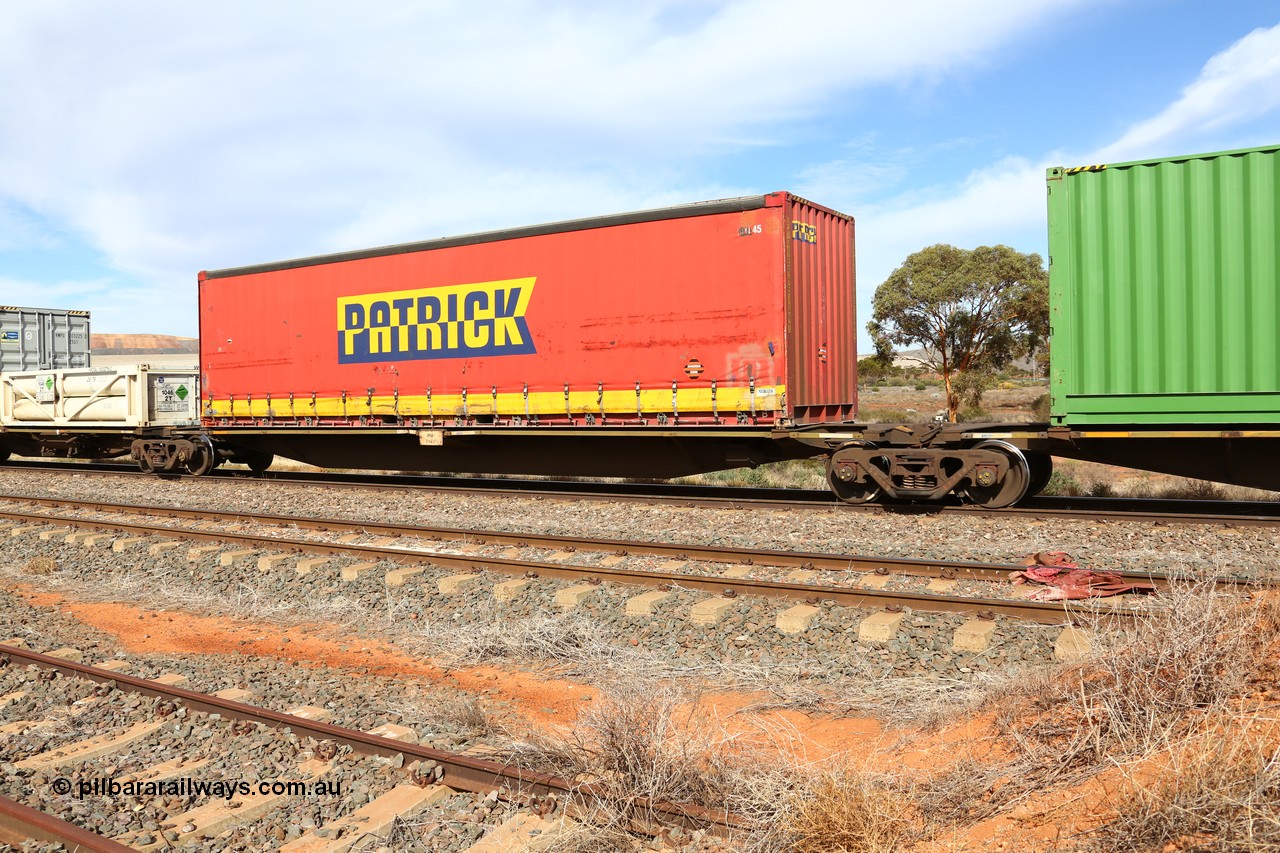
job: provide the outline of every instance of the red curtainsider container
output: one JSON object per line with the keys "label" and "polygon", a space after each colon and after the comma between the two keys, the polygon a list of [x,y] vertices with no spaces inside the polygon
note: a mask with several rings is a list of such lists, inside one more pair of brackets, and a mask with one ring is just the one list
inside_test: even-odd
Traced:
{"label": "red curtainsider container", "polygon": [[855,412],[856,356],[853,219],[786,193],[778,193],[208,272],[199,275],[202,400],[206,423],[217,426],[434,425],[782,425],[849,420]]}

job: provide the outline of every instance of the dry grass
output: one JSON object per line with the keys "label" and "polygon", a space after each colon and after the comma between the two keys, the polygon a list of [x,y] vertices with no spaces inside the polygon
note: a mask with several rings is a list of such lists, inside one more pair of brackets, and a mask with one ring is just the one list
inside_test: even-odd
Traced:
{"label": "dry grass", "polygon": [[743,468],[699,474],[673,479],[673,483],[727,487],[760,487],[771,488],[828,489],[824,461],[815,459],[802,459],[772,463],[753,468]]}
{"label": "dry grass", "polygon": [[562,842],[564,849],[577,851],[622,849],[630,827],[637,823],[651,824],[657,819],[652,805],[665,802],[701,806],[716,812],[730,812],[746,819],[752,826],[733,839],[730,849],[745,851],[785,850],[781,816],[802,776],[800,769],[779,759],[777,750],[746,747],[740,735],[731,733],[700,698],[675,686],[631,679],[607,686],[573,725],[550,733],[535,730],[512,746],[508,759],[521,766],[566,777],[592,788],[600,805],[583,828]]}
{"label": "dry grass", "polygon": [[57,561],[50,557],[44,556],[32,558],[25,563],[22,568],[22,573],[28,575],[49,575],[55,573],[59,567]]}
{"label": "dry grass", "polygon": [[768,666],[725,668],[726,681],[738,687],[768,693],[769,698],[745,707],[738,713],[755,713],[778,710],[788,710],[839,717],[873,717],[892,727],[914,727],[924,731],[934,730],[989,701],[996,684],[1005,684],[1011,676],[977,673],[966,679],[931,676],[862,675],[856,679],[822,681],[794,667]]}
{"label": "dry grass", "polygon": [[837,771],[823,773],[806,789],[793,794],[784,813],[783,825],[788,844],[786,849],[795,853],[891,853],[902,850],[907,843],[919,837],[920,811],[915,797],[890,778],[859,772]]}
{"label": "dry grass", "polygon": [[1086,662],[1063,673],[1050,673],[1024,683],[1022,702],[1006,703],[1000,721],[1023,754],[1054,776],[1077,771],[1091,772],[1111,757],[1154,754],[1183,735],[1198,717],[1230,711],[1256,669],[1264,651],[1280,637],[1280,608],[1270,599],[1245,600],[1217,589],[1210,580],[1175,584],[1162,595],[1169,603],[1157,615],[1127,623],[1102,624],[1097,647]]}
{"label": "dry grass", "polygon": [[1280,492],[1223,484],[1188,478],[1067,459],[1055,459],[1055,473],[1044,493],[1051,495],[1231,501],[1280,501]]}
{"label": "dry grass", "polygon": [[984,819],[996,813],[1002,806],[1009,768],[996,761],[982,760],[970,755],[959,759],[944,771],[916,780],[915,793],[929,833],[933,835]]}
{"label": "dry grass", "polygon": [[[550,735],[535,733],[515,749],[519,762],[572,778],[592,781],[631,800],[624,808],[647,809],[641,801],[709,804],[722,803],[727,792],[716,769],[717,760],[726,758],[731,741],[715,726],[698,703],[674,687],[632,682],[608,686],[572,727]],[[648,821],[652,813],[640,816]]]}
{"label": "dry grass", "polygon": [[[990,786],[983,780],[981,790],[954,784],[946,791],[917,787],[917,780],[906,774],[872,772],[841,759],[837,766],[820,766],[780,756],[796,754],[794,740],[786,750],[777,744],[798,737],[794,731],[761,729],[752,735],[744,734],[741,722],[732,732],[694,695],[667,685],[632,680],[609,686],[575,724],[556,733],[531,733],[512,748],[509,759],[518,765],[574,779],[603,795],[603,804],[580,829],[560,840],[552,850],[582,852],[626,849],[632,841],[627,827],[655,819],[651,803],[672,802],[731,812],[749,824],[730,840],[728,849],[756,853],[786,851],[793,853],[882,853],[906,849],[952,819],[936,816],[970,813]],[[969,782],[986,777],[968,775]],[[938,815],[927,816],[925,805]]]}
{"label": "dry grass", "polygon": [[431,742],[436,734],[460,735],[469,738],[482,738],[498,733],[501,727],[489,714],[481,700],[469,695],[449,695],[443,696],[432,693],[425,693],[414,697],[408,701],[388,707],[388,712],[402,725],[415,730],[420,742]]}
{"label": "dry grass", "polygon": [[522,617],[495,617],[492,621],[471,626],[465,631],[441,632],[428,626],[414,644],[437,656],[447,665],[458,666],[491,663],[540,663],[553,665],[562,674],[600,675],[625,669],[643,658],[643,653],[617,646],[599,632],[592,620],[571,613]]}
{"label": "dry grass", "polygon": [[1010,696],[996,707],[996,724],[1016,754],[1005,770],[1012,782],[1002,795],[1008,804],[1043,786],[1078,783],[1119,762],[1158,756],[1209,720],[1229,719],[1238,712],[1240,699],[1247,690],[1280,626],[1280,608],[1268,599],[1246,601],[1216,588],[1211,582],[1177,584],[1162,595],[1168,603],[1157,615],[1133,622],[1108,622],[1100,616],[1097,645],[1087,660],[1074,666],[1028,675],[1007,689]]}
{"label": "dry grass", "polygon": [[1280,753],[1235,730],[1219,729],[1193,737],[1171,749],[1161,760],[1130,769],[1127,791],[1116,805],[1116,815],[1095,833],[1094,849],[1111,853],[1144,853],[1148,851],[1212,851],[1223,853],[1273,853],[1280,850]]}

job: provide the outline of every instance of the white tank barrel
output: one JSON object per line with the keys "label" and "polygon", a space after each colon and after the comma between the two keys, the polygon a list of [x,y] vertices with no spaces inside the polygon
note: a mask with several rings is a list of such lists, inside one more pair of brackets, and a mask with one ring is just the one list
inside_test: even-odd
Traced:
{"label": "white tank barrel", "polygon": [[128,399],[124,397],[68,397],[59,399],[56,403],[37,403],[30,400],[21,400],[14,402],[13,417],[14,421],[49,422],[64,420],[72,422],[101,423],[122,421],[130,415]]}
{"label": "white tank barrel", "polygon": [[42,404],[26,399],[17,399],[13,405],[12,418],[13,422],[35,422],[52,423],[56,420],[55,404]]}
{"label": "white tank barrel", "polygon": [[126,396],[128,392],[128,377],[114,371],[110,373],[92,374],[65,374],[58,383],[60,395],[70,397],[111,396]]}
{"label": "white tank barrel", "polygon": [[129,391],[127,375],[113,371],[98,373],[78,373],[66,374],[50,373],[13,379],[13,386],[20,395],[25,394],[34,398],[47,400],[54,392],[58,396],[80,397],[99,396],[126,396]]}
{"label": "white tank barrel", "polygon": [[42,379],[50,382],[50,388],[52,390],[53,374],[49,374],[45,376],[30,376],[12,379],[12,384],[16,392],[20,395],[28,395],[34,398],[39,392],[39,388],[43,383]]}

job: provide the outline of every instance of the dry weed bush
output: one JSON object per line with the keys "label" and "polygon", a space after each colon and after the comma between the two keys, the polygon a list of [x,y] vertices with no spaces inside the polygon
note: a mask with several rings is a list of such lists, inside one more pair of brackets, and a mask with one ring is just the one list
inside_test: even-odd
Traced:
{"label": "dry weed bush", "polygon": [[1211,581],[1177,583],[1161,594],[1167,603],[1165,608],[1146,618],[1124,622],[1098,617],[1098,643],[1088,660],[1068,670],[1048,673],[1027,683],[1020,691],[1023,701],[1004,704],[998,720],[1022,752],[1052,778],[1064,773],[1091,772],[1109,757],[1153,754],[1180,738],[1205,715],[1232,709],[1269,648],[1280,635],[1280,607],[1268,599],[1245,600],[1217,589]]}
{"label": "dry weed bush", "polygon": [[634,680],[608,687],[574,725],[554,734],[536,733],[515,745],[509,758],[518,765],[574,779],[602,797],[602,806],[580,828],[558,840],[552,849],[562,853],[629,849],[635,841],[627,832],[638,823],[653,823],[655,802],[694,805],[738,816],[746,825],[729,840],[727,849],[749,853],[816,853],[876,853],[905,849],[909,843],[926,836],[936,822],[925,822],[914,785],[903,778],[846,767],[824,770],[779,757],[790,752],[776,747],[795,732],[762,730],[766,743],[743,735],[741,724],[734,734],[697,698],[673,687]]}
{"label": "dry weed bush", "polygon": [[483,738],[498,733],[501,727],[491,718],[480,700],[470,695],[444,696],[433,694],[420,694],[407,701],[389,706],[387,710],[400,724],[417,731],[420,742],[430,742],[435,734],[460,735],[471,738]]}
{"label": "dry weed bush", "polygon": [[33,575],[48,575],[58,571],[58,564],[54,559],[46,556],[40,556],[32,558],[26,562],[22,569],[22,574]]}
{"label": "dry weed bush", "polygon": [[655,823],[654,803],[666,803],[701,806],[719,813],[730,812],[744,819],[751,827],[733,840],[730,849],[745,851],[782,851],[780,815],[801,775],[796,767],[782,763],[776,750],[747,748],[699,699],[670,685],[633,680],[604,687],[597,698],[572,726],[552,733],[534,732],[512,746],[508,759],[519,766],[563,776],[590,787],[600,804],[589,825],[564,842],[572,850],[623,850],[620,840],[635,823]]}
{"label": "dry weed bush", "polygon": [[860,772],[829,772],[823,774],[808,788],[792,796],[783,822],[788,844],[786,849],[795,853],[890,853],[904,849],[905,845],[919,836],[919,807],[913,795],[886,778]]}
{"label": "dry weed bush", "polygon": [[726,742],[699,707],[675,688],[637,683],[608,687],[570,729],[548,736],[536,735],[516,749],[522,762],[563,776],[597,782],[634,800],[706,804],[722,802],[726,793],[714,763],[724,756]]}
{"label": "dry weed bush", "polygon": [[999,811],[1003,804],[1003,791],[1007,786],[1008,768],[1000,763],[967,756],[957,761],[943,772],[916,780],[914,791],[928,834],[934,835],[943,830],[985,819]]}
{"label": "dry weed bush", "polygon": [[1129,774],[1129,790],[1116,807],[1115,817],[1097,831],[1093,848],[1110,853],[1144,853],[1148,851],[1213,851],[1217,853],[1275,853],[1280,850],[1280,751],[1268,749],[1256,739],[1219,729],[1192,737],[1168,752],[1157,767],[1150,760]]}

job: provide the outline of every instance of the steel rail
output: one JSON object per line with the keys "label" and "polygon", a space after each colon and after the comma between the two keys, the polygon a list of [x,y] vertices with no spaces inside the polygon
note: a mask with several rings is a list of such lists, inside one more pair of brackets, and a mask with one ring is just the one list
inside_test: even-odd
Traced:
{"label": "steel rail", "polygon": [[[1086,607],[1068,603],[950,596],[920,592],[867,589],[783,581],[772,581],[597,566],[587,566],[507,558],[454,555],[381,545],[363,545],[268,537],[220,530],[215,532],[127,522],[76,518],[3,510],[0,517],[40,524],[113,530],[144,536],[162,536],[220,543],[256,549],[354,557],[370,561],[390,561],[402,564],[422,563],[464,572],[492,571],[519,577],[545,577],[591,583],[607,581],[624,585],[692,589],[731,598],[743,595],[817,603],[825,600],[841,606],[898,611],[909,609],[929,612],[974,614],[989,619],[999,614],[1042,624],[1070,623],[1075,616],[1093,613]],[[918,561],[883,559],[880,566],[888,574],[898,562],[918,566]],[[1116,609],[1108,612],[1108,616],[1146,616],[1146,611]]]}
{"label": "steel rail", "polygon": [[[535,797],[554,797],[588,806],[594,801],[608,797],[604,787],[596,783],[582,783],[489,760],[379,736],[325,722],[313,720],[210,695],[11,646],[0,644],[0,657],[100,683],[112,683],[131,692],[183,704],[192,710],[279,728],[288,728],[305,736],[349,746],[358,753],[394,759],[398,755],[421,761],[432,761],[445,768],[441,783],[449,787],[474,793],[498,792],[508,800]],[[748,826],[742,818],[727,812],[690,804],[657,803],[637,797],[635,804],[689,829],[708,828],[719,835]]]}
{"label": "steel rail", "polygon": [[[1007,580],[1009,572],[1024,569],[1024,565],[905,558],[684,544],[672,544],[635,540],[599,539],[559,535],[522,533],[258,513],[227,510],[217,511],[60,498],[39,498],[0,494],[0,501],[34,504],[56,509],[66,506],[99,511],[184,519],[208,519],[212,513],[220,520],[321,531],[347,531],[394,537],[410,536],[434,541],[459,539],[470,543],[576,551],[606,552],[620,556],[639,555],[684,560],[741,564],[818,571],[847,571],[882,574],[891,573],[919,577],[997,582]],[[1168,585],[1169,577],[1162,573],[1119,571],[1111,573],[1123,579],[1150,582],[1159,588]],[[1218,583],[1250,583],[1236,578],[1217,578]]]}
{"label": "steel rail", "polygon": [[7,844],[14,849],[23,849],[23,843],[29,839],[54,844],[61,844],[68,850],[92,853],[126,853],[132,849],[111,839],[5,797],[0,797],[0,843]]}
{"label": "steel rail", "polygon": [[[260,477],[247,471],[216,471],[198,478],[202,480],[256,481],[350,489],[415,490],[464,495],[488,496],[516,494],[528,498],[592,500],[735,509],[819,510],[907,515],[954,515],[959,516],[1056,518],[1111,522],[1137,522],[1157,524],[1210,524],[1236,526],[1280,526],[1280,502],[1243,502],[1187,501],[1138,498],[1079,498],[1044,496],[1031,498],[1027,504],[997,510],[954,504],[844,504],[826,490],[754,487],[725,487],[671,484],[639,484],[623,487],[612,483],[542,480],[490,479],[425,475],[341,474],[334,472],[268,472]],[[10,460],[0,467],[150,478],[132,466],[103,463],[37,463]],[[186,474],[163,475],[165,479],[187,478]]]}

